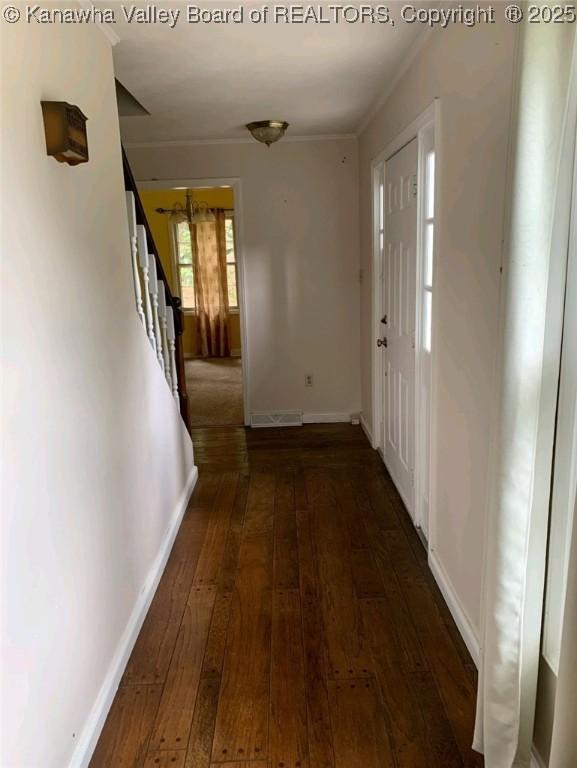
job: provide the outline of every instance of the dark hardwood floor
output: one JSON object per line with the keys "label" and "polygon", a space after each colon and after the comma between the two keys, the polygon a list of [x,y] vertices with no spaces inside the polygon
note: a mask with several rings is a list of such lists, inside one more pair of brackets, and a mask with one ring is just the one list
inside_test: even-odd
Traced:
{"label": "dark hardwood floor", "polygon": [[253,430],[214,427],[194,430],[193,438],[200,477],[157,592],[129,662],[90,766],[169,768],[447,768],[482,766],[484,761],[471,750],[475,700],[475,668],[428,569],[426,555],[390,478],[359,427],[344,425],[313,425],[300,428]]}

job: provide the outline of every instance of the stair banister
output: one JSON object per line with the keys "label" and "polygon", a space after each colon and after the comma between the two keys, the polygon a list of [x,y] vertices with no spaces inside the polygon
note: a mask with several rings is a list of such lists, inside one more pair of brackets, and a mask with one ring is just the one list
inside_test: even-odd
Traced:
{"label": "stair banister", "polygon": [[[149,266],[148,255],[154,260],[158,285],[162,282],[166,307],[167,337],[169,348],[170,366],[165,359],[165,369],[170,368],[172,391],[179,404],[181,415],[186,425],[190,429],[182,337],[184,324],[180,298],[171,293],[166,275],[146,217],[134,178],[124,148],[122,151],[125,191],[133,193],[137,233],[137,257],[143,284],[141,293],[144,300],[144,312],[147,335],[154,350],[158,356],[158,351],[155,340],[155,332],[152,301],[150,301],[149,284],[144,285]],[[170,321],[174,332],[172,342],[174,348],[171,352],[168,332]],[[160,351],[162,355],[162,345]]]}
{"label": "stair banister", "polygon": [[179,396],[177,384],[178,380],[178,376],[176,358],[176,348],[175,341],[176,339],[174,317],[172,307],[166,307],[167,333],[167,339],[169,351],[169,355],[172,383],[172,391],[175,398],[178,402]]}
{"label": "stair banister", "polygon": [[155,343],[157,358],[160,366],[164,373],[164,361],[162,345],[162,340],[159,319],[158,284],[156,262],[153,254],[149,253],[148,258],[150,281],[150,294],[152,306],[154,330]]}
{"label": "stair banister", "polygon": [[156,343],[154,329],[153,311],[150,296],[150,282],[149,261],[146,232],[144,225],[138,223],[137,228],[137,241],[138,261],[143,277],[145,305],[146,323],[147,334],[152,348],[156,351]]}
{"label": "stair banister", "polygon": [[167,312],[165,288],[163,281],[159,279],[158,284],[158,311],[162,346],[164,365],[164,370],[168,385],[172,392],[172,374],[167,335]]}
{"label": "stair banister", "polygon": [[134,194],[130,191],[126,191],[126,199],[132,263],[136,308],[140,319],[146,329],[146,323],[142,301],[142,294],[140,278],[138,266],[138,250],[137,227],[135,201]]}

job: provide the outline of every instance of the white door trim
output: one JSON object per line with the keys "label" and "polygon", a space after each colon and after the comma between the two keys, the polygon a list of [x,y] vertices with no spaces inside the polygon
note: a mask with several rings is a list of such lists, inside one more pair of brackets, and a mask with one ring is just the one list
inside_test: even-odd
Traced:
{"label": "white door trim", "polygon": [[[385,461],[381,425],[383,414],[383,377],[377,345],[381,314],[381,259],[379,245],[379,222],[378,199],[379,169],[389,159],[416,137],[419,143],[418,187],[419,191],[418,207],[417,260],[418,282],[421,274],[423,213],[422,208],[423,173],[422,162],[422,139],[424,132],[432,128],[435,136],[435,217],[433,279],[434,287],[432,301],[431,406],[436,400],[437,383],[436,362],[436,352],[437,346],[436,333],[439,299],[435,276],[439,250],[438,246],[441,205],[440,190],[441,154],[440,150],[441,120],[440,99],[436,98],[431,105],[409,125],[380,153],[371,161],[372,215],[372,318],[371,339],[372,394],[372,447],[380,452]],[[423,466],[419,440],[421,429],[418,395],[421,389],[419,355],[420,344],[415,344],[415,502],[414,506],[416,510],[420,508],[417,501],[422,493]],[[433,539],[435,526],[434,491],[435,476],[434,467],[434,452],[431,451],[429,479],[429,544]],[[430,407],[430,446],[436,445],[437,427],[435,409]],[[418,340],[421,336],[420,301],[417,301],[416,331]],[[414,519],[415,525],[421,526],[422,520]],[[415,285],[415,291],[421,286]]]}
{"label": "white door trim", "polygon": [[237,288],[239,300],[240,329],[241,339],[241,354],[244,420],[245,426],[250,426],[249,346],[248,341],[248,333],[246,291],[246,271],[244,253],[244,218],[242,188],[242,180],[237,176],[227,178],[171,179],[137,180],[137,188],[142,189],[192,188],[194,189],[228,187],[232,187],[234,198],[235,224],[235,239],[237,266]]}

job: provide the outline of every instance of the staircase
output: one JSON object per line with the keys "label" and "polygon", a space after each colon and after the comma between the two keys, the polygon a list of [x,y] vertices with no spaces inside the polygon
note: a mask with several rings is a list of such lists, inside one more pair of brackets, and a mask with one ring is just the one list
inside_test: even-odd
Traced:
{"label": "staircase", "polygon": [[123,148],[123,166],[133,274],[136,310],[147,334],[149,341],[175,400],[179,406],[180,412],[186,427],[190,431],[183,351],[182,347],[183,317],[180,298],[172,295],[146,217],[126,155]]}

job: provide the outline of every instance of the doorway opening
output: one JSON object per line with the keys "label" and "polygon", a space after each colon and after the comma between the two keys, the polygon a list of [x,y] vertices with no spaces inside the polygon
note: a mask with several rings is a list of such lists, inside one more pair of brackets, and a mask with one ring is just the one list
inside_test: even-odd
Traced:
{"label": "doorway opening", "polygon": [[437,185],[435,170],[437,149],[434,138],[438,136],[439,106],[438,99],[372,162],[373,200],[373,447],[378,449],[416,527],[429,539],[431,437],[433,427],[431,409],[433,381],[435,300],[434,279],[437,202],[435,192]]}
{"label": "doorway opening", "polygon": [[181,300],[184,319],[184,330],[182,339],[189,406],[190,427],[239,426],[246,424],[247,402],[245,317],[241,247],[240,187],[237,180],[188,180],[143,182],[139,185],[141,198],[172,290]]}

